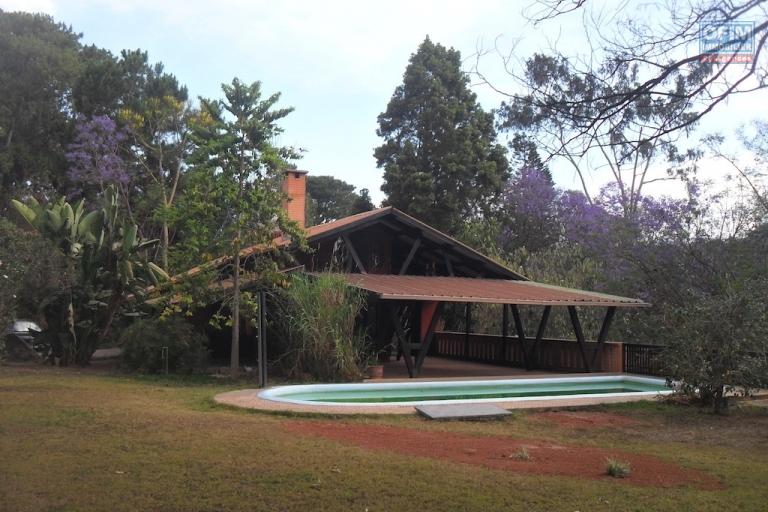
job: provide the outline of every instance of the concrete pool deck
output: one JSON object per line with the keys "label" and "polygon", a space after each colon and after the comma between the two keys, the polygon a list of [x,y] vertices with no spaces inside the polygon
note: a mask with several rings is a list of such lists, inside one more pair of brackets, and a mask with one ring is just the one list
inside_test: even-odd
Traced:
{"label": "concrete pool deck", "polygon": [[[312,405],[281,402],[261,398],[257,395],[264,390],[258,389],[244,389],[218,394],[213,399],[220,404],[268,412],[275,412],[332,415],[400,415],[417,413],[414,405],[393,405],[361,406],[351,405],[338,406],[322,404]],[[581,407],[603,404],[652,400],[656,397],[643,396],[575,397],[565,396],[561,398],[552,398],[537,400],[494,402],[494,405],[508,410],[523,409],[547,409]],[[430,378],[402,379],[411,382],[445,380],[495,380],[523,378],[552,378],[553,373],[530,374],[532,372],[523,372],[518,374],[481,377],[446,378],[442,379]],[[555,374],[559,377],[610,376],[622,376],[627,374],[615,373],[595,373],[589,374],[579,373],[577,374]],[[368,383],[396,382],[396,380],[381,379],[364,381]]]}

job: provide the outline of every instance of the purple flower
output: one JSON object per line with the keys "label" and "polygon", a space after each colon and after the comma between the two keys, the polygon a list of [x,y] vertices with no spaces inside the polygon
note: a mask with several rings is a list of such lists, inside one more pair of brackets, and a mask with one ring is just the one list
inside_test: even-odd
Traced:
{"label": "purple flower", "polygon": [[69,164],[68,176],[74,183],[98,185],[102,187],[112,184],[126,185],[131,181],[125,162],[120,154],[120,144],[126,137],[125,133],[118,129],[116,123],[107,116],[97,116],[87,119],[83,116],[78,116],[75,128],[75,140],[68,147],[68,151],[65,156]]}
{"label": "purple flower", "polygon": [[557,221],[557,204],[559,193],[553,184],[550,177],[539,169],[533,169],[523,168],[519,173],[507,186],[504,199],[508,220],[502,231],[502,245],[509,249],[526,246],[529,250],[536,250],[555,242],[558,236]]}

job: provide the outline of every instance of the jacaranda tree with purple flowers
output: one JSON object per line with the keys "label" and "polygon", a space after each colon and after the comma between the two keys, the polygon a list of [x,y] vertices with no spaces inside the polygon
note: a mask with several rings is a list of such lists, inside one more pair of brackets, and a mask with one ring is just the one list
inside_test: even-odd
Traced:
{"label": "jacaranda tree with purple flowers", "polygon": [[[622,315],[613,331],[619,340],[668,346],[663,359],[669,379],[682,383],[682,389],[722,412],[726,406],[728,393],[768,385],[768,316],[764,315],[765,288],[754,284],[768,282],[768,237],[760,227],[760,217],[754,215],[754,195],[734,199],[732,192],[707,193],[705,187],[694,179],[685,180],[686,194],[679,198],[638,196],[629,215],[620,186],[611,182],[591,198],[578,191],[560,191],[535,171],[523,170],[507,185],[504,226],[499,235],[499,245],[505,249],[502,256],[535,280],[643,298],[654,305],[649,310]],[[549,335],[568,335],[566,319],[553,318]],[[592,320],[585,314],[585,326]]]}
{"label": "jacaranda tree with purple flowers", "polygon": [[511,251],[524,247],[530,251],[537,251],[553,245],[559,239],[558,214],[558,201],[561,195],[552,182],[551,177],[545,170],[534,168],[523,168],[508,182],[504,194],[504,210],[506,214],[502,229],[502,244],[505,250]]}
{"label": "jacaranda tree with purple flowers", "polygon": [[127,165],[121,153],[121,145],[126,139],[126,133],[118,127],[114,120],[106,116],[96,116],[89,118],[78,116],[75,126],[75,134],[74,141],[68,145],[66,157],[69,166],[67,174],[74,185],[81,187],[83,195],[91,196],[95,193],[103,193],[108,186],[113,185],[124,193],[131,180]]}

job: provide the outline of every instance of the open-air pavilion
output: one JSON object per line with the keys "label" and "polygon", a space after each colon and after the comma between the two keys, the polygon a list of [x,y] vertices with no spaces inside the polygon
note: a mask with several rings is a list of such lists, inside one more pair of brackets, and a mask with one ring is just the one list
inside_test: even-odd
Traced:
{"label": "open-air pavilion", "polygon": [[[349,284],[369,292],[371,307],[377,317],[372,320],[374,338],[382,346],[393,335],[410,377],[417,377],[421,372],[428,354],[499,365],[523,367],[527,370],[604,371],[622,371],[622,353],[613,346],[606,352],[606,341],[612,321],[618,308],[635,308],[649,305],[640,300],[546,285],[529,281],[462,277],[356,274],[342,274]],[[502,332],[497,336],[472,333],[472,304],[500,304]],[[545,339],[547,324],[554,307],[566,308],[573,328],[574,341]],[[465,307],[464,333],[436,332],[443,310],[447,303],[462,303]],[[587,342],[577,308],[585,307],[605,309],[602,322],[594,342]],[[519,306],[536,306],[542,309],[534,332],[525,327]],[[416,311],[418,328],[406,333],[404,310]]]}
{"label": "open-air pavilion", "polygon": [[[305,272],[340,272],[350,285],[365,290],[370,298],[365,321],[376,348],[383,349],[394,344],[409,376],[419,376],[429,356],[496,365],[488,371],[496,372],[499,368],[575,372],[621,372],[627,370],[626,360],[637,360],[634,352],[627,357],[627,345],[609,342],[610,325],[619,310],[649,306],[641,300],[536,283],[446,234],[392,207],[386,207],[306,228],[309,251],[295,251],[295,257]],[[494,335],[473,333],[472,307],[476,304],[498,304],[502,329]],[[288,172],[285,188],[291,198],[286,210],[299,222],[303,224],[305,172]],[[568,340],[546,338],[547,324],[557,307],[567,311],[574,337]],[[464,332],[445,332],[443,311],[451,304],[454,316],[457,304],[464,304]],[[602,310],[602,324],[596,333],[584,333],[580,312],[587,308]],[[521,312],[522,307],[541,309],[535,322]]]}

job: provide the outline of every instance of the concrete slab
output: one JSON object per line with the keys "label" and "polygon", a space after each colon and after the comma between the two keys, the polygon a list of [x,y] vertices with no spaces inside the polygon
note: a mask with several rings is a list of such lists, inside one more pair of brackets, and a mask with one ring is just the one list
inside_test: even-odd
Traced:
{"label": "concrete slab", "polygon": [[495,405],[489,404],[446,404],[444,405],[423,405],[415,407],[416,411],[421,415],[429,419],[436,420],[467,419],[493,419],[511,415],[511,412]]}

